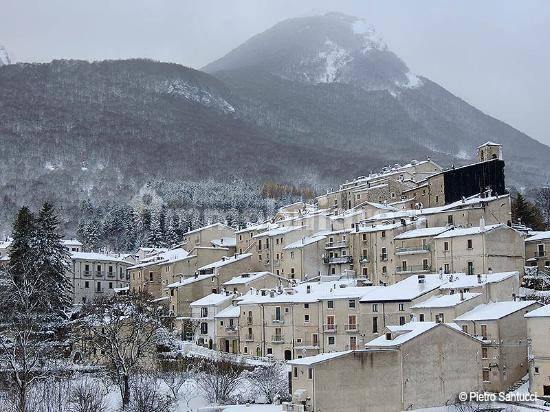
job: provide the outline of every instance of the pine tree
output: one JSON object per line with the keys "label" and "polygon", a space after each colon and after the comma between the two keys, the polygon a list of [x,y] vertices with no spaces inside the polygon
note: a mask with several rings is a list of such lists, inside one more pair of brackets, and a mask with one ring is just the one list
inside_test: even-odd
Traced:
{"label": "pine tree", "polygon": [[62,236],[58,232],[59,221],[52,204],[45,201],[38,215],[36,222],[36,229],[37,246],[35,251],[36,257],[36,271],[41,274],[44,290],[47,294],[50,308],[56,314],[62,315],[71,304],[71,298],[72,286],[68,275],[70,268],[69,263],[70,255],[61,242]]}
{"label": "pine tree", "polygon": [[512,205],[512,219],[516,222],[520,222],[525,225],[535,230],[544,230],[545,226],[544,219],[540,210],[536,205],[526,200],[522,194],[518,193],[517,197],[513,200]]}
{"label": "pine tree", "polygon": [[9,272],[18,285],[24,277],[32,274],[33,251],[36,244],[36,224],[34,216],[28,207],[22,207],[19,211],[14,222],[12,233],[13,240],[10,249]]}

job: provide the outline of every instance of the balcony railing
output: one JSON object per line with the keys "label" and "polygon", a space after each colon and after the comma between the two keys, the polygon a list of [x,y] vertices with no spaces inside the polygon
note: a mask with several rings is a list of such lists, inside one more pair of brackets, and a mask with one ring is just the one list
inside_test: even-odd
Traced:
{"label": "balcony railing", "polygon": [[84,276],[91,276],[91,271],[87,270],[84,270],[83,272]]}
{"label": "balcony railing", "polygon": [[358,331],[358,327],[357,324],[346,324],[345,327],[346,332],[354,332]]}
{"label": "balcony railing", "polygon": [[369,263],[370,261],[369,257],[367,256],[361,256],[360,259],[360,263]]}
{"label": "balcony railing", "polygon": [[325,245],[325,249],[330,249],[343,248],[348,246],[348,241],[346,240],[341,240],[343,241],[327,242]]}
{"label": "balcony railing", "polygon": [[237,332],[237,328],[234,324],[233,326],[227,326],[225,327],[225,331],[228,333],[235,333]]}
{"label": "balcony railing", "polygon": [[107,274],[108,277],[115,277],[115,273],[111,271],[108,271]]}
{"label": "balcony railing", "polygon": [[346,264],[353,263],[353,259],[352,256],[342,256],[340,257],[327,257],[323,258],[323,262],[326,264]]}
{"label": "balcony railing", "polygon": [[318,347],[319,345],[319,341],[315,341],[308,339],[302,339],[301,343],[300,341],[299,343],[297,339],[294,339],[294,345],[296,348],[311,347]]}
{"label": "balcony railing", "polygon": [[280,324],[284,324],[284,318],[275,316],[273,316],[272,319],[272,323]]}
{"label": "balcony railing", "polygon": [[412,247],[400,247],[396,248],[396,254],[409,254],[422,253],[426,253],[430,251],[429,245],[420,245],[422,246]]}
{"label": "balcony railing", "polygon": [[397,266],[396,269],[396,273],[409,273],[426,272],[430,272],[431,270],[431,266],[429,265],[408,265],[405,267],[401,266]]}
{"label": "balcony railing", "polygon": [[272,335],[271,343],[284,343],[284,336],[282,335]]}
{"label": "balcony railing", "polygon": [[254,340],[254,335],[252,334],[246,334],[245,337],[245,341],[248,342],[253,342]]}
{"label": "balcony railing", "polygon": [[335,324],[324,324],[323,327],[323,332],[328,333],[336,333],[337,331],[337,325]]}
{"label": "balcony railing", "polygon": [[380,257],[380,261],[382,261],[383,262],[388,260],[388,255],[384,254],[381,254]]}

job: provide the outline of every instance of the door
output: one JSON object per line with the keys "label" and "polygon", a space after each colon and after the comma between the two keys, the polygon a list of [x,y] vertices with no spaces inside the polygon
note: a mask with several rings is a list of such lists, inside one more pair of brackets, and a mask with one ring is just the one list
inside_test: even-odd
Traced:
{"label": "door", "polygon": [[229,351],[230,345],[229,340],[225,340],[225,352],[229,353]]}
{"label": "door", "polygon": [[285,360],[292,360],[292,354],[291,350],[285,350],[284,355]]}

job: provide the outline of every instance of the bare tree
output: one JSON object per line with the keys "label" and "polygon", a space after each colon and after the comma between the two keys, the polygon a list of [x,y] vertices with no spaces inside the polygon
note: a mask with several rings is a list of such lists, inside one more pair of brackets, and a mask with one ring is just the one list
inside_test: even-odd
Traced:
{"label": "bare tree", "polygon": [[161,308],[151,303],[144,295],[129,295],[127,296],[114,296],[95,301],[83,309],[80,324],[80,329],[83,334],[82,348],[89,357],[96,362],[107,366],[114,382],[118,385],[124,409],[129,405],[131,393],[131,379],[142,370],[156,364],[156,341],[157,335],[162,328],[161,320],[164,313]]}
{"label": "bare tree", "polygon": [[168,394],[162,392],[158,384],[158,379],[156,374],[141,374],[133,380],[131,385],[132,395],[132,399],[129,408],[129,412],[169,412],[173,410],[176,403],[176,400]]}
{"label": "bare tree", "polygon": [[193,374],[193,370],[191,366],[188,366],[186,370],[171,370],[163,372],[161,378],[162,380],[169,389],[172,397],[177,401],[180,397],[180,393],[181,389],[192,376]]}
{"label": "bare tree", "polygon": [[68,412],[103,412],[107,411],[106,397],[108,393],[108,389],[96,379],[86,378],[74,384],[69,393],[68,400]]}
{"label": "bare tree", "polygon": [[276,398],[285,399],[289,397],[289,392],[288,377],[285,364],[281,363],[273,363],[271,364],[258,366],[246,376],[253,385],[254,389],[264,396],[267,403],[273,403]]}
{"label": "bare tree", "polygon": [[16,283],[10,275],[5,276],[0,287],[0,367],[9,386],[15,395],[15,406],[19,412],[26,412],[29,392],[34,384],[51,376],[52,372],[50,361],[53,354],[53,349],[50,341],[53,325],[49,325],[41,316],[44,296],[40,287],[41,281],[40,275],[31,277],[23,274]]}
{"label": "bare tree", "polygon": [[238,364],[230,361],[226,356],[222,355],[217,359],[203,359],[200,364],[200,370],[197,374],[196,379],[196,385],[203,393],[205,397],[209,402],[219,404],[226,404],[230,402],[236,389],[242,381],[241,374],[245,368],[242,364]]}

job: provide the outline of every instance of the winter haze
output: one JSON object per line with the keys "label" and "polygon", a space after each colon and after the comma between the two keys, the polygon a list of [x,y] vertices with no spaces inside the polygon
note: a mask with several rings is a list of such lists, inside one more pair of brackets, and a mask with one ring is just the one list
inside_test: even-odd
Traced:
{"label": "winter haze", "polygon": [[41,2],[25,0],[0,0],[3,18],[0,27],[0,44],[5,46],[14,61],[49,61],[56,58],[111,59],[142,57],[179,63],[199,68],[226,53],[252,36],[287,18],[329,11],[338,11],[365,18],[373,25],[395,53],[407,62],[412,71],[430,78],[483,111],[504,121],[546,144],[550,143],[550,118],[546,115],[550,110],[545,79],[550,67],[550,51],[546,43],[550,36],[550,3],[544,0],[534,0],[525,2],[493,0],[480,2],[471,0],[458,2],[433,0],[409,1],[319,0],[290,1],[240,0],[229,3],[211,0],[198,2],[170,0],[160,2],[137,0],[78,2],[55,0]]}

